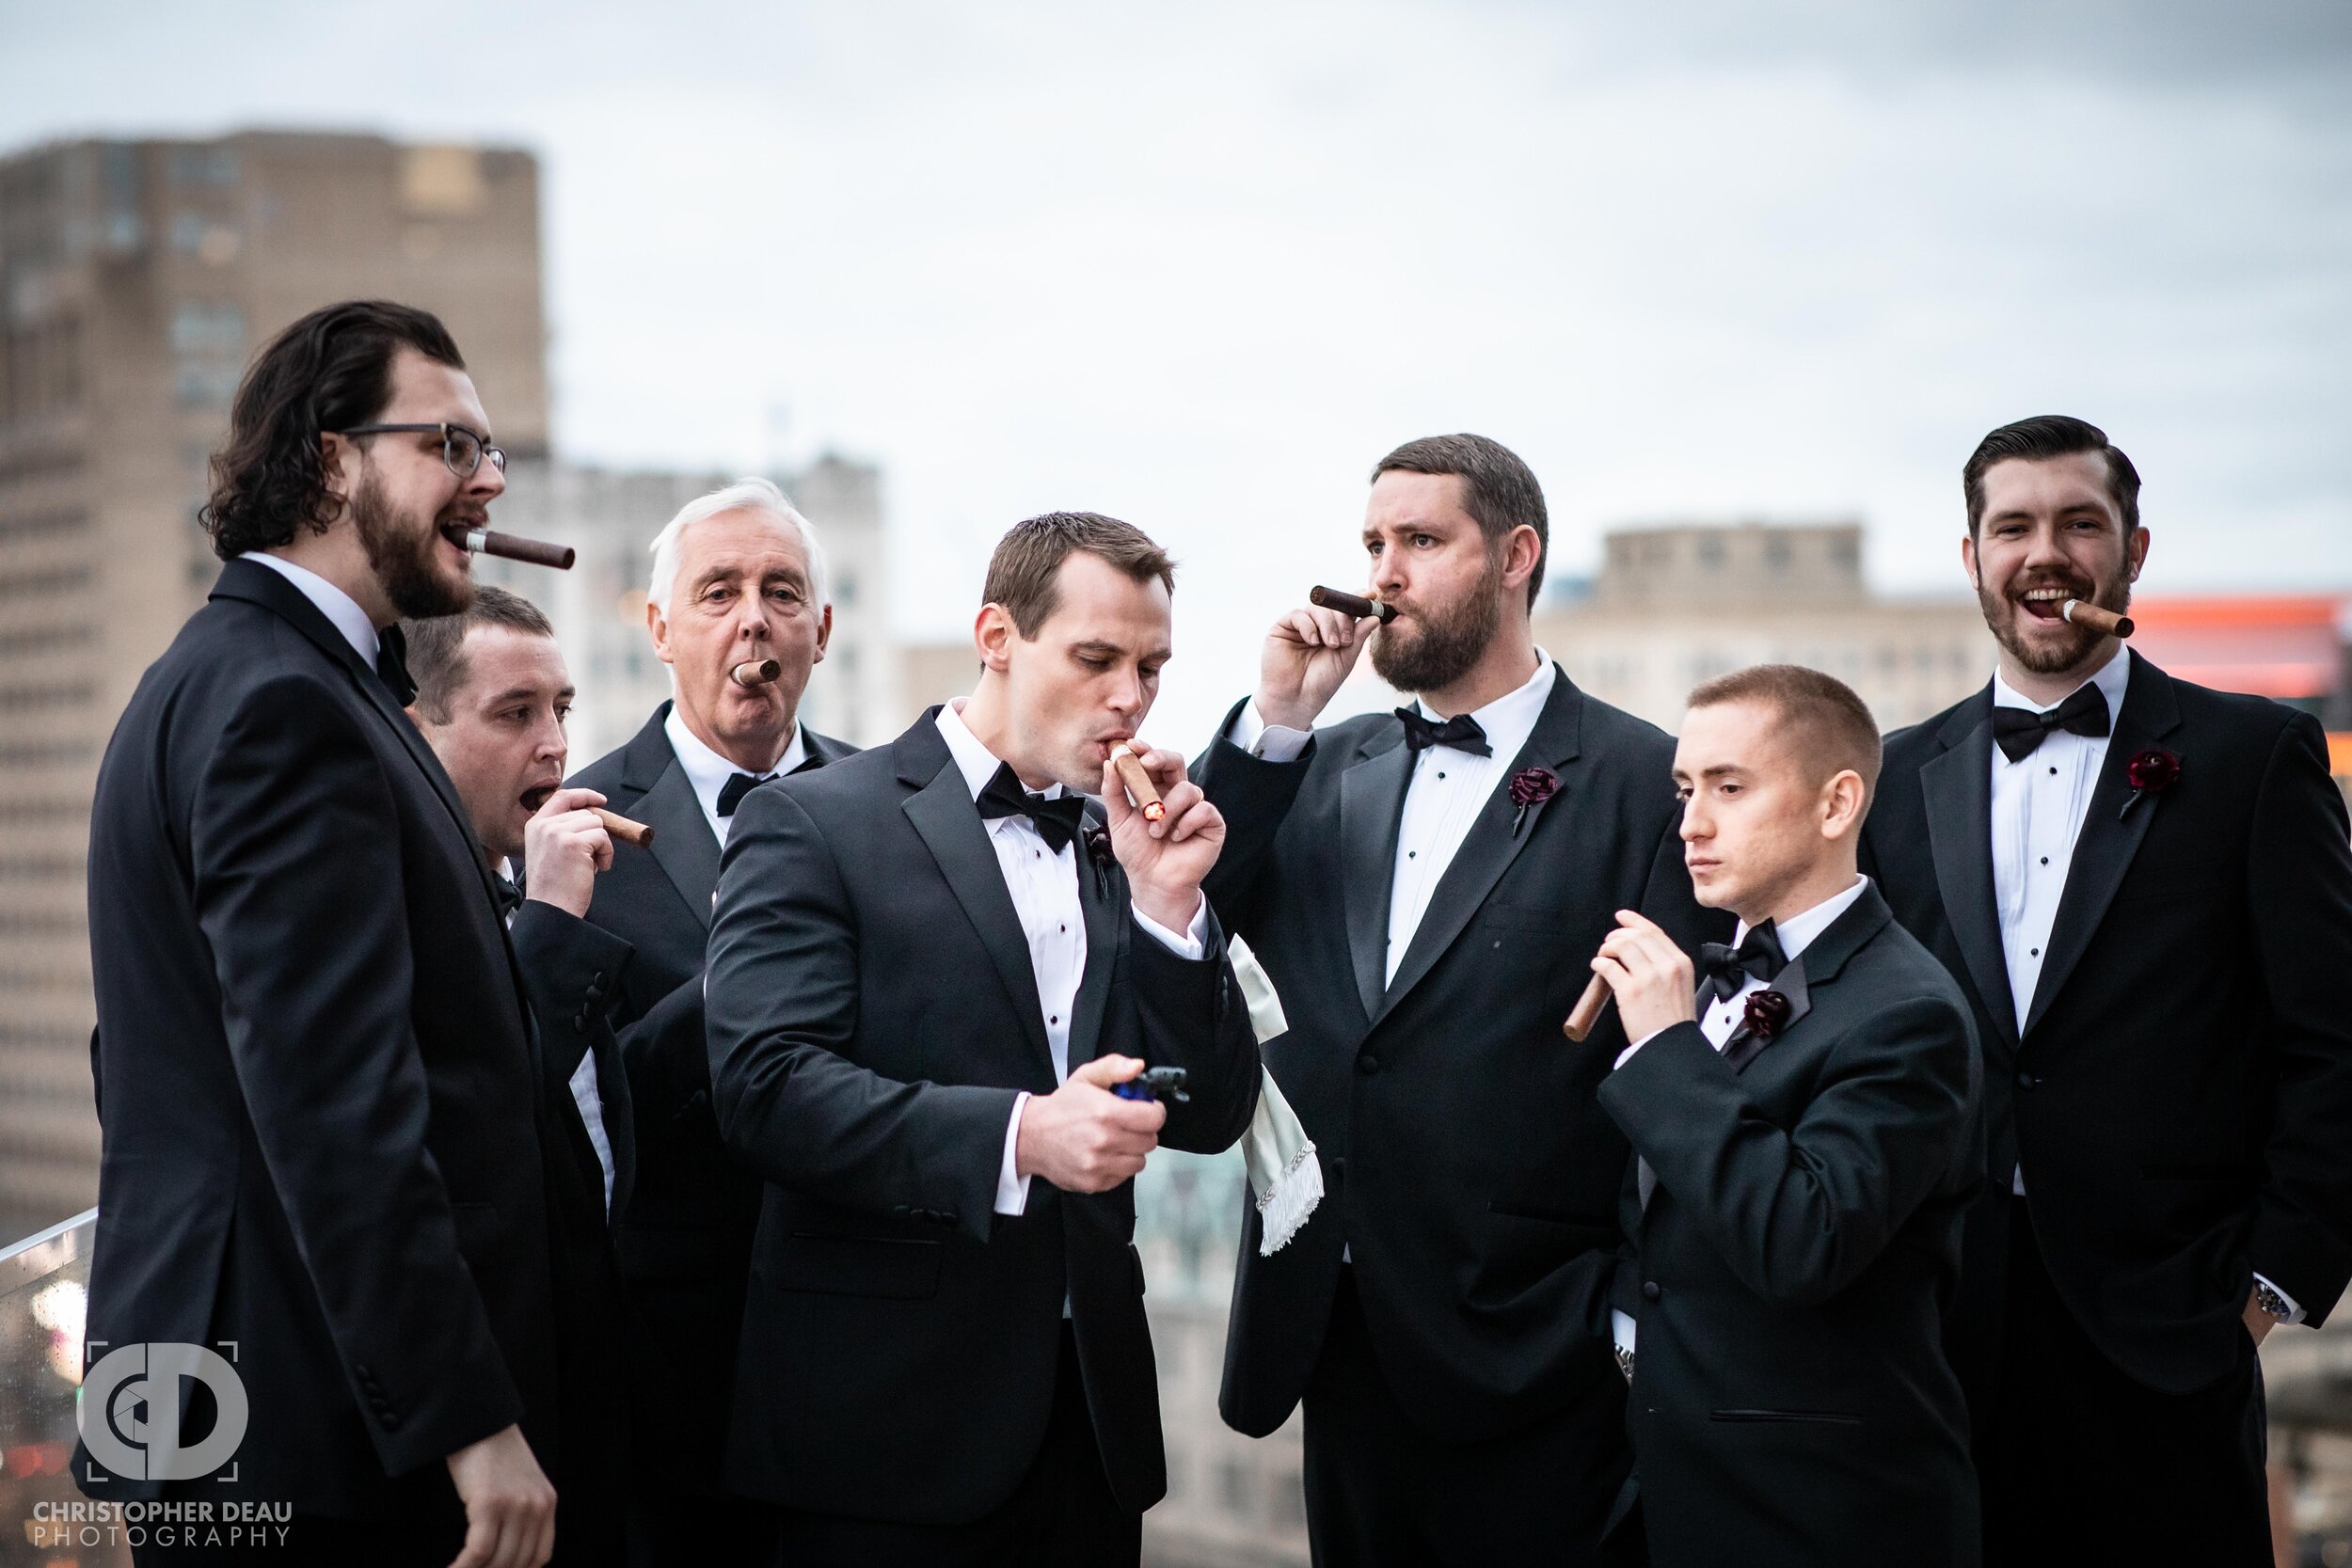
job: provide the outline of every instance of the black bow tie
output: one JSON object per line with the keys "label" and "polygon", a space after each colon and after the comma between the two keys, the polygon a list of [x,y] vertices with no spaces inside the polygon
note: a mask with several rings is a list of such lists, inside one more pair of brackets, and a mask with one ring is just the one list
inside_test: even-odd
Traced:
{"label": "black bow tie", "polygon": [[773,772],[755,776],[739,771],[723,783],[717,800],[717,815],[723,819],[734,815],[743,799],[752,789],[777,777]]}
{"label": "black bow tie", "polygon": [[405,707],[414,700],[417,689],[406,666],[405,631],[397,625],[383,627],[379,632],[379,646],[374,663],[375,671],[399,705]]}
{"label": "black bow tie", "polygon": [[1025,790],[1009,764],[1002,764],[976,800],[978,811],[984,821],[1013,816],[1027,816],[1051,851],[1058,854],[1075,839],[1085,816],[1085,798],[1066,792],[1054,800]]}
{"label": "black bow tie", "polygon": [[2009,760],[2015,763],[2031,754],[2053,731],[2061,730],[2086,736],[2104,736],[2110,733],[2111,719],[2105,693],[2094,685],[2085,685],[2055,708],[2042,712],[2010,706],[1995,706],[1993,716],[1994,738]]}
{"label": "black bow tie", "polygon": [[1768,984],[1788,964],[1772,921],[1768,920],[1752,928],[1737,947],[1717,943],[1703,943],[1696,958],[1700,996],[1712,1002],[1725,1001],[1738,994],[1750,976]]}
{"label": "black bow tie", "polygon": [[1481,725],[1470,714],[1459,714],[1440,723],[1431,721],[1412,707],[1399,707],[1393,711],[1404,724],[1406,743],[1409,752],[1416,753],[1432,746],[1444,746],[1480,756],[1492,756],[1492,749]]}
{"label": "black bow tie", "polygon": [[492,878],[493,893],[502,919],[511,919],[519,909],[526,896],[521,889],[506,876],[494,872]]}

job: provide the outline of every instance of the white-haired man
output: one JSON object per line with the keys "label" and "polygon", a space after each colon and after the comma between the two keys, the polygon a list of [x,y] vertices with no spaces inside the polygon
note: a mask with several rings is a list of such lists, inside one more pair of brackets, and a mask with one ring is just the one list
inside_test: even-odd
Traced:
{"label": "white-haired man", "polygon": [[[687,1564],[765,1560],[765,1509],[718,1494],[759,1180],[724,1155],[710,1108],[700,981],[722,848],[742,796],[769,779],[839,760],[855,749],[800,726],[796,708],[833,629],[824,558],[815,531],[771,482],[750,478],[691,501],[655,538],[646,622],[656,656],[672,666],[675,698],[659,706],[636,736],[569,780],[657,830],[649,847],[616,846],[612,869],[598,878],[587,918],[634,945],[613,1013],[635,1109],[637,1183],[617,1235],[628,1309],[644,1536],[656,1562]],[[730,678],[735,666],[761,658],[782,666],[778,680],[747,687]]]}

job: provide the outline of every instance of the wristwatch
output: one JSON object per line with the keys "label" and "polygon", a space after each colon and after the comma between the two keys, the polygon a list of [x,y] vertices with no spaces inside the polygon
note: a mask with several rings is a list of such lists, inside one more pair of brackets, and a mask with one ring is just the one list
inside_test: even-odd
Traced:
{"label": "wristwatch", "polygon": [[2254,1285],[2255,1305],[2263,1311],[2281,1323],[2287,1322],[2293,1315],[2293,1309],[2286,1298],[2268,1282],[2258,1278]]}

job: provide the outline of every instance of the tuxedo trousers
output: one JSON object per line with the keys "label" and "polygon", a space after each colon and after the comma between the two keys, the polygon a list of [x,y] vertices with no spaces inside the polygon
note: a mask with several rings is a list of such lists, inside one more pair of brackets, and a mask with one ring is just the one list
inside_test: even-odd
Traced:
{"label": "tuxedo trousers", "polygon": [[1123,1509],[1111,1492],[1087,1402],[1072,1325],[1062,1323],[1051,1414],[1041,1447],[1012,1496],[990,1514],[971,1524],[947,1526],[897,1524],[788,1509],[776,1510],[776,1568],[1134,1568],[1140,1560],[1140,1515]]}
{"label": "tuxedo trousers", "polygon": [[2266,1435],[2260,1367],[2250,1335],[2243,1336],[2243,1356],[2229,1374],[2205,1388],[2180,1395],[2157,1392],[2125,1374],[2099,1351],[2054,1290],[2023,1197],[2011,1201],[2008,1270],[1993,1409],[1977,1436],[1986,1568],[2078,1567],[2098,1562],[2195,1562],[2201,1568],[2268,1568],[2273,1561],[2265,1478]]}
{"label": "tuxedo trousers", "polygon": [[1483,1442],[1445,1443],[1424,1433],[1399,1402],[1377,1363],[1351,1266],[1343,1264],[1321,1354],[1305,1391],[1304,1484],[1312,1559],[1316,1568],[1406,1568],[1408,1564],[1480,1568],[1503,1562],[1602,1566],[1621,1560],[1602,1552],[1601,1535],[1630,1468],[1621,1382],[1610,1377],[1605,1410],[1588,1401],[1544,1417],[1525,1428]]}

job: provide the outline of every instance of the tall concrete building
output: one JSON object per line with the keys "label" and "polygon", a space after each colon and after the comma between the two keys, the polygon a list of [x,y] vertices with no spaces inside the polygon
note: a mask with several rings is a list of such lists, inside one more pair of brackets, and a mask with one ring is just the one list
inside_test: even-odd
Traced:
{"label": "tall concrete building", "polygon": [[525,463],[546,453],[548,430],[535,159],[516,150],[401,145],[373,136],[249,133],[206,141],[73,141],[0,161],[0,1240],[73,1213],[95,1198],[97,1147],[87,1055],[91,1021],[84,880],[89,802],[101,751],[137,678],[201,602],[218,568],[195,517],[242,368],[268,336],[307,310],[340,297],[392,296],[440,313],[462,346],[501,443]]}

